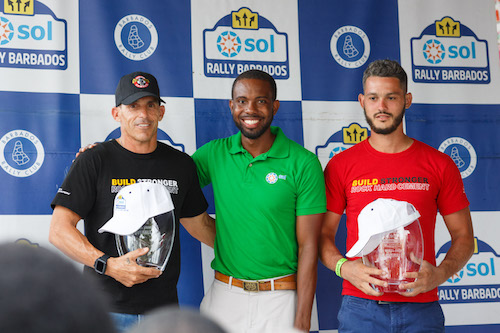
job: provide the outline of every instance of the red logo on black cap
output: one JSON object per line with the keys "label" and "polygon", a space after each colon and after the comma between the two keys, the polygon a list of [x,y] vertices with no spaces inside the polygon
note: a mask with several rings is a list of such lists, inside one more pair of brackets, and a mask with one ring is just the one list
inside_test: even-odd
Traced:
{"label": "red logo on black cap", "polygon": [[132,82],[137,88],[145,88],[149,86],[149,82],[150,82],[148,79],[141,75],[137,76],[132,80]]}

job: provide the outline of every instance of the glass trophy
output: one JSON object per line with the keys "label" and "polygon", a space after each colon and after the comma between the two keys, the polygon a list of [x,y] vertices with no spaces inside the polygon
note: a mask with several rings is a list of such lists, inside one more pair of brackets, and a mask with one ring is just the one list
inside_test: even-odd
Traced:
{"label": "glass trophy", "polygon": [[379,240],[378,245],[374,250],[369,253],[363,253],[362,260],[365,265],[378,268],[386,273],[382,276],[377,276],[377,278],[388,282],[388,287],[383,287],[371,284],[375,290],[387,293],[396,293],[405,291],[397,288],[402,283],[414,282],[416,279],[406,278],[402,275],[407,272],[418,272],[420,269],[420,265],[423,259],[423,236],[418,219],[404,227],[399,227],[390,231],[377,235]]}
{"label": "glass trophy", "polygon": [[175,236],[175,226],[174,211],[169,212],[150,218],[135,232],[129,235],[115,235],[118,251],[120,256],[135,250],[147,247],[150,250],[146,254],[137,258],[137,264],[147,267],[153,267],[163,271],[167,264],[173,247]]}

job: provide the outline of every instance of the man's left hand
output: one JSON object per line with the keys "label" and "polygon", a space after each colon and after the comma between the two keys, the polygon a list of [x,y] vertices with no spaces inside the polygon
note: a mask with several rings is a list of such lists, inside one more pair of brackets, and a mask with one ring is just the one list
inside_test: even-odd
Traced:
{"label": "man's left hand", "polygon": [[[415,296],[419,294],[427,292],[439,286],[442,282],[443,277],[439,268],[435,266],[424,260],[421,265],[420,272],[415,272],[405,273],[404,276],[406,278],[417,279],[413,282],[409,283],[403,283],[399,285],[399,289],[401,290],[400,294],[404,296],[411,297]],[[411,291],[403,292],[405,290],[409,290]]]}

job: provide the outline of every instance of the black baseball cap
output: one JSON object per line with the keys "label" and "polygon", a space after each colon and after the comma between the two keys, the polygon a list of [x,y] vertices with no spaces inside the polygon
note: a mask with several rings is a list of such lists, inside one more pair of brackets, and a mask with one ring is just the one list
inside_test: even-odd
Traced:
{"label": "black baseball cap", "polygon": [[156,97],[161,102],[165,103],[160,97],[159,87],[156,79],[153,75],[143,72],[133,72],[122,77],[119,82],[115,94],[116,107],[122,104],[128,105],[143,97],[150,96]]}

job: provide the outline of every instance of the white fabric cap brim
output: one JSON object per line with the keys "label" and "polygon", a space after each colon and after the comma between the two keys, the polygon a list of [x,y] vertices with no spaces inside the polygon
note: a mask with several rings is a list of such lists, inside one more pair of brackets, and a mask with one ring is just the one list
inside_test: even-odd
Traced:
{"label": "white fabric cap brim", "polygon": [[[169,192],[163,185],[153,184],[138,183],[124,188],[123,189],[126,193],[128,188],[133,187],[134,191],[139,189],[139,193],[142,188],[153,191],[149,193],[151,196],[141,198],[136,196],[132,196],[133,200],[138,200],[135,207],[130,207],[130,210],[117,211],[115,208],[113,217],[104,224],[98,231],[99,233],[108,232],[124,236],[125,235],[129,235],[140,229],[149,218],[164,214],[175,209]],[[120,191],[117,195],[120,195]]]}
{"label": "white fabric cap brim", "polygon": [[[346,253],[346,257],[352,258],[361,256],[363,254],[368,254],[376,249],[383,237],[388,231],[384,231],[384,232],[373,235],[367,239],[359,239],[350,250]],[[396,229],[400,227],[405,227],[415,221],[418,217],[416,218],[401,224],[396,227]]]}
{"label": "white fabric cap brim", "polygon": [[120,216],[116,216],[111,219],[98,230],[99,233],[108,232],[120,235],[128,235],[132,234],[138,230],[148,220],[141,220],[125,221]]}

